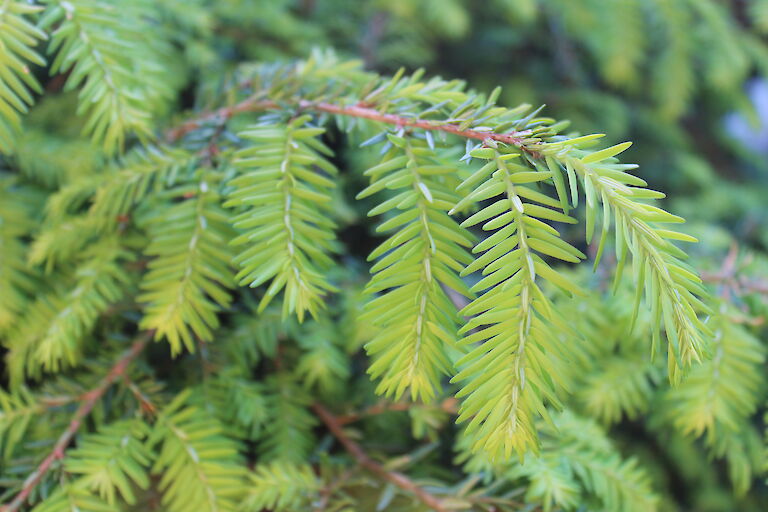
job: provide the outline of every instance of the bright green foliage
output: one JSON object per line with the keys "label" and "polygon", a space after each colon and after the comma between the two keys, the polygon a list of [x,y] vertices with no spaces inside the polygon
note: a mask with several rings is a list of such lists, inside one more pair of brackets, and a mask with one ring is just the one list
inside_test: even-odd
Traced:
{"label": "bright green foliage", "polygon": [[205,342],[212,340],[213,331],[219,324],[216,312],[229,306],[231,300],[228,289],[233,286],[231,271],[232,252],[228,245],[232,235],[225,212],[221,206],[215,176],[201,168],[198,182],[168,191],[169,200],[181,200],[156,209],[144,219],[150,242],[144,253],[154,257],[141,282],[142,293],[136,299],[147,304],[141,327],[155,330],[156,338],[167,337],[173,354],[182,351],[182,346],[191,351],[195,350],[194,336]]}
{"label": "bright green foliage", "polygon": [[[128,218],[128,214],[151,193],[175,184],[178,175],[189,173],[195,160],[187,152],[158,149],[150,147],[132,152],[99,175],[87,177],[78,177],[54,194],[46,205],[46,224],[33,243],[30,256],[31,263],[45,263],[48,271],[57,264],[70,261],[91,242],[103,234],[118,231]],[[79,212],[84,205],[89,205],[87,212]]]}
{"label": "bright green foliage", "polygon": [[[766,451],[758,418],[765,406],[765,260],[763,160],[723,136],[721,120],[731,109],[746,112],[745,80],[768,63],[763,2],[742,2],[737,10],[715,0],[501,0],[279,1],[205,0],[0,0],[0,344],[4,358],[0,396],[0,503],[23,497],[10,511],[364,511],[679,510],[763,510]],[[398,68],[402,61],[473,78],[467,82]],[[756,249],[755,266],[723,250],[735,239]],[[328,42],[362,55],[364,63],[310,47]],[[557,121],[523,100],[551,103],[547,111],[577,122]],[[684,220],[667,209],[697,220],[682,232],[668,227]],[[48,458],[57,439],[67,446]],[[625,153],[644,166],[623,163]]]}
{"label": "bright green foliage", "polygon": [[[194,157],[185,152],[162,147],[157,148],[151,146],[131,152],[106,173],[102,175],[103,180],[95,190],[89,212],[91,218],[95,218],[113,229],[120,216],[130,213],[133,207],[152,192],[174,184],[178,174],[189,173],[193,168]],[[89,179],[75,184],[87,188]]]}
{"label": "bright green foliage", "polygon": [[[70,182],[78,178],[93,175],[104,163],[103,156],[94,144],[86,140],[54,137],[44,132],[32,130],[26,130],[18,138],[15,154],[21,173],[48,188],[55,188],[66,184],[73,188]],[[61,161],[61,154],[67,154],[67,160]]]}
{"label": "bright green foliage", "polygon": [[449,288],[471,297],[468,287],[458,278],[457,271],[472,260],[466,251],[472,240],[446,213],[459,200],[449,176],[456,173],[455,167],[442,164],[426,142],[408,141],[400,135],[390,135],[389,140],[394,146],[380,163],[365,172],[372,184],[357,195],[359,200],[382,190],[393,190],[397,193],[370,211],[369,215],[393,213],[376,231],[398,230],[370,254],[369,260],[379,259],[371,269],[375,274],[366,287],[368,293],[387,291],[369,302],[362,320],[376,326],[378,334],[365,347],[374,360],[368,372],[374,377],[381,380],[376,392],[399,398],[408,388],[412,397],[428,401],[434,398],[442,375],[450,374],[451,364],[447,351],[456,344],[457,317],[447,292]]}
{"label": "bright green foliage", "polygon": [[134,488],[146,489],[150,483],[146,468],[150,461],[151,454],[143,442],[149,428],[139,420],[125,420],[110,425],[95,433],[84,438],[81,445],[70,453],[66,463],[66,470],[77,478],[63,486],[34,509],[35,512],[51,512],[77,510],[92,511],[115,510],[118,493],[121,499],[130,504],[136,503]]}
{"label": "bright green foliage", "polygon": [[[632,315],[632,300],[634,292],[624,283],[619,286],[615,299],[607,306],[603,298],[591,294],[575,302],[559,300],[555,303],[566,317],[578,319],[575,328],[585,336],[573,340],[577,346],[571,354],[579,358],[579,364],[569,366],[566,377],[572,392],[571,406],[610,425],[619,422],[624,418],[638,419],[650,413],[649,429],[669,430],[673,427],[688,437],[703,437],[710,457],[724,459],[735,491],[740,494],[747,491],[754,476],[764,470],[765,453],[757,432],[749,420],[764,393],[765,383],[760,369],[765,359],[765,349],[743,326],[739,326],[734,312],[723,308],[707,322],[715,334],[710,359],[694,367],[679,386],[670,389],[661,385],[659,378],[663,370],[659,361],[649,361],[644,352],[644,345],[653,330],[648,321],[649,315],[641,313],[629,336],[627,331]],[[661,442],[668,442],[666,435],[660,432]]]}
{"label": "bright green foliage", "polygon": [[44,65],[45,61],[35,49],[39,42],[46,39],[46,34],[36,27],[25,15],[39,12],[42,8],[22,1],[4,0],[0,5],[0,151],[9,152],[12,145],[15,133],[20,128],[20,113],[25,113],[35,101],[29,90],[39,93],[43,92],[38,81],[33,77],[29,65]]}
{"label": "bright green foliage", "polygon": [[76,365],[81,360],[84,339],[88,337],[100,315],[121,298],[130,280],[124,268],[125,262],[132,259],[132,254],[122,249],[116,239],[107,237],[82,253],[74,274],[64,287],[42,296],[27,308],[24,314],[25,320],[8,333],[9,360],[16,362],[10,369],[11,381],[19,384],[25,376],[39,377],[43,371],[58,372],[63,368]]}
{"label": "bright green foliage", "polygon": [[574,398],[589,416],[607,425],[615,424],[625,417],[635,420],[648,411],[661,373],[659,362],[648,359],[646,342],[649,334],[648,314],[641,312],[632,330],[628,331],[633,316],[632,303],[633,293],[625,283],[618,289],[614,300],[606,302],[603,297],[590,294],[575,300],[566,299],[557,301],[555,305],[566,318],[572,319],[575,330],[581,335],[571,339],[570,356],[578,359],[578,364],[567,365],[565,376]]}
{"label": "bright green foliage", "polygon": [[251,303],[245,311],[236,315],[237,321],[233,322],[233,329],[226,334],[227,343],[223,347],[223,357],[229,363],[234,364],[236,373],[248,373],[248,370],[264,359],[273,359],[277,354],[279,340],[285,338],[288,331],[295,326],[290,322],[284,322],[278,308],[270,307],[256,315]]}
{"label": "bright green foliage", "polygon": [[31,391],[23,387],[11,392],[0,391],[0,458],[9,459],[17,445],[22,441],[31,421],[43,410],[37,403],[35,397]]}
{"label": "bright green foliage", "polygon": [[70,512],[74,510],[86,512],[110,512],[114,509],[107,503],[83,489],[75,487],[69,486],[58,491],[48,499],[37,506],[32,510],[35,512]]}
{"label": "bright green foliage", "polygon": [[281,461],[298,464],[306,459],[314,443],[313,429],[318,423],[315,417],[308,409],[310,402],[310,396],[293,381],[290,375],[278,374],[269,381],[266,399],[267,410],[272,411],[273,417],[264,423],[264,427],[259,437],[259,450],[264,461]]}
{"label": "bright green foliage", "polygon": [[99,432],[83,439],[81,445],[71,452],[66,464],[66,469],[70,474],[79,475],[79,480],[75,484],[96,493],[110,505],[114,505],[117,493],[129,504],[134,504],[136,499],[131,486],[135,485],[144,490],[149,486],[149,478],[144,468],[150,462],[150,453],[142,442],[147,434],[147,427],[143,422],[134,420],[125,421],[110,425]]}
{"label": "bright green foliage", "polygon": [[[643,188],[646,182],[624,171],[635,167],[615,163],[613,157],[629,147],[629,142],[595,152],[579,151],[595,137],[585,137],[549,145],[542,152],[565,165],[572,192],[577,185],[573,182],[578,178],[586,196],[586,233],[588,242],[592,242],[596,221],[599,215],[598,204],[602,203],[602,233],[597,252],[597,260],[602,255],[608,230],[613,222],[616,233],[616,257],[618,264],[617,279],[622,273],[628,252],[632,254],[636,280],[644,286],[638,286],[635,302],[637,309],[644,288],[646,301],[651,309],[654,349],[659,343],[661,325],[665,327],[668,340],[669,379],[679,383],[681,370],[693,362],[698,362],[705,349],[703,335],[710,332],[697,316],[697,312],[708,310],[699,298],[707,294],[694,270],[681,260],[687,256],[668,240],[697,241],[689,235],[657,227],[658,224],[684,222],[684,220],[646,202],[660,198],[663,194]],[[556,166],[549,161],[549,168],[556,172]]]}
{"label": "bright green foliage", "polygon": [[471,472],[486,471],[491,472],[501,479],[511,481],[522,478],[529,481],[526,499],[543,504],[544,510],[576,510],[586,505],[595,510],[638,511],[657,511],[658,497],[653,494],[647,472],[632,458],[623,458],[610,440],[595,422],[585,419],[567,409],[553,415],[550,422],[540,425],[542,440],[540,453],[527,455],[524,461],[493,462],[480,455],[471,455],[471,441],[465,437],[459,444],[461,451],[459,458]]}
{"label": "bright green foliage", "polygon": [[712,358],[694,369],[682,385],[670,391],[669,399],[674,405],[669,412],[675,423],[684,433],[698,436],[706,433],[709,441],[713,442],[719,430],[737,431],[744,420],[752,415],[756,409],[760,391],[765,385],[765,378],[761,369],[766,357],[764,346],[748,332],[741,327],[728,322],[728,316],[717,316],[713,341]]}
{"label": "bright green foliage", "polygon": [[102,221],[95,217],[78,216],[74,217],[53,217],[48,225],[42,229],[31,245],[28,260],[34,265],[45,264],[44,270],[49,273],[58,265],[75,261],[78,255],[89,243],[93,242],[100,231]]}
{"label": "bright green foliage", "polygon": [[152,107],[158,107],[160,98],[166,97],[172,92],[161,64],[146,56],[165,53],[162,39],[146,38],[142,33],[144,17],[151,15],[141,2],[133,2],[124,7],[116,3],[91,0],[46,0],[47,7],[39,24],[46,29],[54,27],[48,53],[54,57],[50,72],[55,73],[71,69],[66,88],[70,90],[79,90],[79,102],[78,113],[88,115],[84,130],[98,142],[103,143],[106,153],[113,153],[123,148],[127,136],[132,134],[144,139],[150,137],[151,129]]}
{"label": "bright green foliage", "polygon": [[[267,282],[271,283],[258,308],[261,312],[280,291],[285,289],[284,316],[295,312],[301,321],[307,311],[316,317],[324,294],[335,289],[322,275],[333,263],[329,255],[333,250],[333,222],[327,217],[332,202],[328,191],[335,185],[331,179],[338,172],[326,158],[331,151],[316,138],[324,129],[305,126],[310,117],[296,118],[284,128],[277,126],[254,126],[238,135],[254,144],[237,153],[234,165],[244,173],[230,182],[231,190],[226,206],[239,208],[243,211],[233,218],[233,226],[243,233],[232,242],[237,246],[247,245],[234,260],[242,268],[236,278],[241,284],[255,287]],[[322,169],[323,173],[316,172],[312,166]]]}
{"label": "bright green foliage", "polygon": [[610,442],[594,423],[576,416],[566,411],[554,417],[554,425],[543,430],[544,439],[540,455],[535,458],[531,457],[531,464],[518,465],[510,469],[511,475],[529,478],[531,482],[528,497],[535,497],[544,503],[546,510],[558,505],[569,511],[592,501],[586,496],[581,496],[579,489],[583,488],[587,494],[596,497],[601,509],[615,511],[655,511],[657,499],[651,491],[648,477],[634,459],[622,459]]}
{"label": "bright green foliage", "polygon": [[261,383],[251,381],[244,377],[230,374],[219,375],[214,384],[215,403],[233,404],[233,406],[218,409],[217,412],[223,426],[228,429],[226,434],[245,439],[252,439],[257,438],[269,419],[267,403],[264,387]]}
{"label": "bright green foliage", "polygon": [[243,468],[239,464],[238,445],[223,435],[221,425],[202,409],[188,403],[190,393],[185,393],[175,398],[162,412],[150,437],[149,444],[157,447],[157,456],[151,472],[162,475],[159,486],[163,493],[163,504],[169,512],[179,512],[194,509],[207,512],[222,511],[234,511],[242,489]]}
{"label": "bright green foliage", "polygon": [[642,64],[648,43],[643,34],[643,2],[635,0],[607,3],[596,0],[586,0],[586,5],[578,6],[566,0],[554,0],[548,7],[562,18],[564,28],[576,38],[597,61],[600,74],[605,81],[614,86],[632,87],[638,80],[638,69]]}
{"label": "bright green foliage", "polygon": [[304,387],[318,390],[324,394],[330,394],[338,388],[339,384],[348,378],[350,374],[350,359],[345,352],[344,341],[337,331],[336,325],[330,322],[324,322],[320,325],[311,325],[298,335],[300,347],[303,351],[296,367],[296,372],[301,379]]}
{"label": "bright green foliage", "polygon": [[279,511],[286,511],[297,510],[306,505],[310,497],[319,490],[319,483],[310,465],[297,465],[281,462],[274,462],[268,465],[257,466],[249,476],[248,493],[240,509],[247,512],[258,512],[264,509]]}
{"label": "bright green foliage", "polygon": [[74,364],[78,337],[82,338],[92,327],[100,313],[104,312],[111,304],[116,302],[121,298],[125,287],[129,280],[122,265],[132,257],[131,253],[122,250],[115,240],[107,238],[83,253],[83,264],[75,271],[73,288],[62,297],[62,309],[52,321],[44,337],[36,342],[34,359],[41,363],[44,369],[56,371],[60,364]]}
{"label": "bright green foliage", "polygon": [[29,202],[30,198],[25,191],[17,186],[14,179],[0,174],[0,248],[0,288],[4,291],[0,296],[0,333],[12,324],[14,317],[22,312],[24,306],[27,302],[28,295],[34,288],[33,271],[26,263],[26,247],[23,239],[34,227],[33,212]]}
{"label": "bright green foliage", "polygon": [[464,204],[494,198],[498,199],[470,217],[463,225],[470,226],[484,222],[483,229],[496,231],[476,246],[472,252],[485,252],[465,269],[464,274],[481,269],[484,276],[471,290],[484,293],[459,313],[466,316],[475,315],[459,332],[470,332],[463,340],[470,352],[456,364],[463,369],[453,380],[466,383],[457,396],[466,396],[458,421],[473,418],[465,431],[472,437],[474,449],[485,449],[490,453],[509,458],[515,450],[519,455],[536,446],[535,415],[545,415],[544,400],[558,403],[558,349],[555,331],[567,328],[552,307],[536,281],[538,275],[570,290],[575,287],[549,266],[538,254],[575,262],[584,257],[582,253],[560,238],[558,232],[543,221],[576,222],[573,218],[551,209],[560,203],[525,185],[551,179],[551,171],[531,171],[528,167],[514,163],[517,153],[503,153],[491,148],[473,150],[470,155],[489,161],[460,185],[459,189],[472,189],[455,208],[460,209]]}
{"label": "bright green foliage", "polygon": [[665,398],[671,403],[665,413],[669,419],[683,434],[704,437],[707,445],[714,455],[728,459],[729,473],[738,492],[743,493],[748,490],[753,473],[764,470],[765,458],[764,447],[760,445],[748,420],[755,412],[766,388],[766,380],[763,369],[766,358],[766,350],[763,344],[742,327],[731,322],[725,310],[715,321],[712,358],[695,368],[687,379],[677,388],[670,390]]}

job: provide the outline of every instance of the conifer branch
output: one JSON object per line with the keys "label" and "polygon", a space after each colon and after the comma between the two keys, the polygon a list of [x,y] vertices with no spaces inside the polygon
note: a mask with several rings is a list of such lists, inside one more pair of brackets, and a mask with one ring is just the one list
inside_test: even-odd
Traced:
{"label": "conifer branch", "polygon": [[42,7],[27,2],[4,0],[0,3],[0,64],[0,75],[3,79],[0,83],[0,152],[13,152],[15,136],[21,127],[21,116],[28,111],[28,107],[34,104],[34,98],[30,92],[42,93],[42,88],[30,69],[29,64],[45,65],[45,59],[34,50],[39,42],[47,39],[47,35],[28,18],[40,11]]}
{"label": "conifer branch", "polygon": [[384,113],[361,104],[349,106],[343,106],[321,102],[299,101],[299,105],[301,109],[318,111],[342,116],[362,118],[387,124],[403,127],[415,128],[432,131],[440,131],[456,135],[463,138],[480,140],[481,141],[492,140],[520,147],[524,145],[526,136],[531,134],[530,130],[501,133],[494,133],[486,131],[471,129],[462,129],[458,126],[445,121],[418,120],[389,113]]}
{"label": "conifer branch", "polygon": [[181,393],[160,412],[147,442],[157,455],[151,473],[164,475],[157,487],[163,495],[163,508],[169,512],[186,512],[190,510],[211,512],[235,511],[235,501],[239,495],[246,469],[239,463],[238,446],[234,440],[223,434],[223,425],[207,411],[193,404],[192,389],[187,389]]}
{"label": "conifer branch", "polygon": [[12,501],[0,508],[0,512],[14,512],[20,509],[33,491],[50,469],[56,460],[63,458],[65,450],[75,436],[83,421],[90,413],[100,399],[105,393],[118,379],[124,375],[131,362],[141,353],[152,336],[153,332],[147,331],[134,341],[129,350],[114,364],[110,370],[95,388],[82,395],[82,402],[73,416],[68,427],[57,440],[52,450],[36,469],[25,481],[21,490]]}
{"label": "conifer branch", "polygon": [[195,347],[194,336],[206,341],[212,340],[213,330],[219,326],[216,313],[231,303],[229,288],[233,287],[229,266],[232,255],[227,246],[232,234],[223,211],[219,204],[220,198],[215,189],[215,180],[203,169],[194,188],[183,187],[175,190],[174,195],[185,198],[185,194],[194,194],[190,199],[162,208],[147,223],[151,241],[145,253],[155,257],[148,265],[149,269],[141,283],[142,294],[138,296],[137,301],[147,303],[141,327],[155,329],[157,338],[165,337],[169,341],[173,355],[185,348],[194,353]]}
{"label": "conifer branch", "polygon": [[355,459],[359,464],[382,479],[414,495],[424,504],[436,512],[447,512],[448,508],[440,499],[419,486],[402,473],[389,471],[375,461],[363,450],[361,446],[350,439],[343,430],[342,424],[337,417],[320,404],[314,404],[313,408],[318,416],[342,445]]}
{"label": "conifer branch", "polygon": [[[423,406],[423,404],[408,402],[396,402],[382,401],[358,412],[354,412],[336,417],[339,424],[343,426],[371,416],[374,416],[388,412],[400,412],[409,410],[419,406]],[[439,404],[433,407],[449,414],[457,414],[458,410],[458,399],[451,397],[445,399]]]}
{"label": "conifer branch", "polygon": [[[338,172],[328,159],[332,153],[317,137],[325,130],[307,125],[310,116],[303,116],[293,119],[287,126],[253,126],[239,135],[251,144],[236,154],[234,166],[243,173],[231,181],[232,190],[223,206],[236,209],[237,213],[230,223],[241,234],[233,239],[232,245],[243,247],[233,261],[241,269],[235,279],[243,286],[255,287],[269,281],[270,285],[259,305],[259,311],[263,311],[272,299],[283,290],[285,295],[283,314],[295,313],[301,323],[307,311],[314,317],[322,305],[323,294],[337,290],[323,276],[334,265],[330,254],[336,251],[334,240],[335,223],[328,216],[332,209],[331,191],[335,186],[333,178]],[[272,223],[272,219],[281,219],[279,224]],[[323,175],[310,169],[322,169]]]}
{"label": "conifer branch", "polygon": [[313,512],[323,512],[327,509],[330,500],[336,490],[343,486],[354,474],[353,469],[348,469],[337,478],[330,482],[319,490],[319,498],[313,509]]}
{"label": "conifer branch", "polygon": [[450,178],[457,172],[455,166],[442,164],[436,153],[425,142],[390,134],[389,141],[395,145],[381,163],[364,172],[371,178],[371,185],[356,195],[360,199],[387,189],[397,192],[396,201],[388,200],[370,211],[368,215],[382,215],[392,211],[396,216],[380,225],[376,231],[393,233],[371,253],[367,259],[377,261],[370,270],[374,275],[366,287],[366,292],[376,296],[367,303],[361,320],[376,327],[378,332],[364,348],[373,359],[368,372],[380,382],[376,392],[399,398],[409,388],[411,397],[430,402],[438,392],[440,374],[450,373],[451,363],[447,355],[447,348],[456,344],[456,317],[454,307],[445,290],[452,289],[469,298],[473,297],[466,284],[459,279],[458,270],[474,261],[467,250],[472,244],[473,238],[446,214],[460,199]]}
{"label": "conifer branch", "polygon": [[[473,129],[462,129],[457,125],[444,120],[420,120],[390,113],[381,112],[362,103],[347,106],[324,102],[315,102],[301,99],[294,103],[293,107],[299,110],[319,112],[348,117],[361,118],[399,127],[415,128],[431,131],[438,131],[452,134],[463,138],[483,141],[491,140],[516,146],[529,153],[536,153],[526,141],[526,137],[532,133],[530,130],[496,133]],[[165,139],[172,143],[177,141],[188,133],[211,121],[218,120],[225,122],[235,115],[240,113],[270,110],[281,110],[292,105],[281,105],[274,101],[262,99],[262,95],[258,94],[241,102],[229,107],[225,107],[186,122],[168,132]]]}
{"label": "conifer branch", "polygon": [[[711,148],[705,111],[690,111],[694,98],[729,110],[748,103],[743,86],[751,75],[768,72],[768,0],[734,10],[713,0],[625,0],[619,1],[495,0],[481,10],[462,0],[420,0],[386,12],[387,30],[375,36],[389,62],[435,66],[424,29],[440,42],[472,36],[486,47],[467,48],[466,81],[403,68],[385,76],[325,49],[300,60],[289,59],[310,44],[342,44],[357,26],[381,29],[382,11],[332,0],[308,17],[312,2],[268,2],[258,11],[227,0],[0,0],[0,343],[7,386],[0,393],[0,512],[102,512],[163,509],[167,512],[269,512],[391,509],[512,511],[595,509],[650,512],[679,503],[698,509],[715,493],[766,510],[760,492],[741,498],[768,469],[759,416],[765,412],[767,350],[762,342],[768,282],[757,236],[760,184],[723,183],[708,163],[755,163],[744,148]],[[671,185],[707,194],[683,198],[683,212],[729,199],[739,208],[705,208],[707,225],[750,214],[742,234],[756,252],[755,268],[733,248],[721,267],[701,277],[678,244],[696,239],[665,226],[685,220],[656,206],[661,198],[621,155],[632,143],[604,147],[603,133],[582,134],[537,104],[509,105],[481,73],[498,44],[523,52],[514,89],[536,88],[531,95],[620,135],[628,120],[639,121],[638,142],[656,155],[648,164],[681,171]],[[524,51],[530,37],[545,49],[574,49],[570,85],[553,82],[546,63]],[[161,337],[174,359],[153,360],[142,349]],[[573,245],[571,224],[584,224],[589,258]],[[509,42],[497,24],[514,24],[519,37]],[[664,40],[649,60],[647,32]],[[571,265],[594,259],[596,278]],[[380,448],[394,434],[400,457]],[[625,457],[639,447],[652,447],[649,457]],[[700,484],[676,493],[678,479]],[[722,467],[734,485],[723,489]],[[645,353],[664,351],[663,363]],[[702,230],[709,242],[723,235]],[[361,387],[366,372],[376,384]],[[705,464],[706,454],[725,464]],[[611,264],[598,266],[607,250]]]}

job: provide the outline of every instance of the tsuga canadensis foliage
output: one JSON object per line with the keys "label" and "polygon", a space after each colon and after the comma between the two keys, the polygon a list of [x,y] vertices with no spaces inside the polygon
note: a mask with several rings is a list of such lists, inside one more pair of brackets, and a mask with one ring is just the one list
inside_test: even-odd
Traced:
{"label": "tsuga canadensis foliage", "polygon": [[[749,494],[766,470],[764,442],[753,418],[765,406],[765,347],[731,299],[706,287],[684,251],[694,239],[624,155],[631,143],[605,144],[602,134],[582,134],[550,108],[501,102],[501,91],[402,69],[390,75],[367,71],[361,62],[318,49],[300,59],[244,59],[224,72],[215,66],[216,27],[206,15],[206,5],[237,33],[236,2],[128,0],[0,0],[0,338],[4,358],[0,413],[0,510],[42,512],[163,510],[169,512],[547,510],[653,511],[675,509],[675,490],[666,473],[702,471],[700,489],[728,474],[726,488],[745,509],[766,502]],[[642,3],[668,37],[650,80],[689,68],[678,63],[700,47],[682,34],[690,16],[705,18],[718,31],[717,64],[705,69],[711,86],[730,87],[747,71],[743,47],[765,51],[754,39],[732,41],[714,2],[592,2],[550,1],[540,15],[534,2],[490,2],[523,24],[562,9],[562,21],[600,61],[600,72],[612,85],[632,87],[645,77],[641,22],[628,31],[612,28],[614,13],[633,20]],[[459,37],[469,22],[462,1],[415,2],[419,16],[449,16],[447,37]],[[651,90],[665,116],[681,116],[697,80],[683,75],[673,89]],[[265,19],[285,20],[288,2],[263,2]],[[765,2],[753,2],[761,28],[767,26]],[[613,427],[621,423],[637,430],[635,443]],[[610,45],[586,28],[613,31]],[[607,17],[584,21],[585,12]]]}

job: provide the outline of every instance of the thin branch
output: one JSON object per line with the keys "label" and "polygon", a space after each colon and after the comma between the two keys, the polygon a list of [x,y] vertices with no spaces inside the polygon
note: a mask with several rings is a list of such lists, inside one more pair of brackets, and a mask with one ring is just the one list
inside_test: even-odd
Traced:
{"label": "thin branch", "polygon": [[313,408],[318,416],[342,445],[356,460],[362,466],[382,479],[414,495],[424,504],[436,512],[448,512],[448,508],[440,499],[419,486],[402,473],[389,471],[380,464],[367,455],[360,445],[349,438],[344,431],[341,424],[336,417],[320,404],[314,404]]}
{"label": "thin branch", "polygon": [[[722,264],[720,273],[725,276],[726,276],[729,281],[735,279],[737,266],[736,265],[738,257],[738,245],[733,242],[726,257]],[[729,299],[730,291],[728,286],[723,286],[721,292],[722,297],[727,300]],[[734,286],[735,289],[738,286]]]}
{"label": "thin branch", "polygon": [[82,402],[72,418],[68,427],[60,436],[49,455],[42,461],[38,467],[25,481],[21,490],[13,500],[1,508],[1,512],[15,512],[19,510],[36,487],[51,468],[55,460],[63,458],[65,450],[76,434],[84,419],[88,416],[99,400],[104,394],[120,377],[124,375],[130,363],[141,353],[152,336],[153,330],[145,333],[135,341],[127,352],[114,364],[110,370],[95,388],[82,395]]}
{"label": "thin branch", "polygon": [[[337,421],[340,425],[345,425],[359,420],[363,418],[380,414],[392,411],[406,411],[423,404],[404,402],[394,402],[382,401],[359,412],[355,412],[335,417]],[[447,398],[435,407],[449,414],[456,414],[458,410],[458,400],[454,398]]]}
{"label": "thin branch", "polygon": [[314,507],[314,512],[323,512],[326,510],[331,499],[336,490],[343,486],[355,473],[352,469],[347,469],[344,473],[322,488],[319,494],[321,496]]}
{"label": "thin branch", "polygon": [[166,132],[166,140],[172,143],[177,141],[185,135],[207,123],[216,120],[220,120],[223,124],[236,114],[251,111],[255,111],[266,110],[277,107],[276,103],[269,101],[259,101],[259,96],[253,96],[233,106],[221,108],[203,115],[201,117],[184,122],[177,127]]}
{"label": "thin branch", "polygon": [[38,399],[38,403],[42,406],[43,409],[55,408],[60,407],[79,401],[80,396],[74,396],[64,395],[60,396],[42,397]]}
{"label": "thin branch", "polygon": [[521,147],[525,142],[524,136],[530,135],[530,131],[511,132],[499,134],[486,131],[467,129],[462,130],[458,126],[445,121],[418,120],[388,113],[382,113],[377,110],[358,105],[352,106],[343,106],[327,103],[317,103],[302,101],[298,103],[301,109],[312,110],[345,116],[362,118],[403,127],[410,127],[433,131],[440,131],[453,134],[464,138],[475,139],[483,141],[492,140]]}
{"label": "thin branch", "polygon": [[154,417],[157,412],[157,408],[151,400],[140,388],[135,382],[126,375],[124,375],[123,378],[124,383],[137,401],[141,410],[149,416]]}
{"label": "thin branch", "polygon": [[743,295],[751,293],[764,295],[768,295],[768,281],[752,279],[748,276],[728,275],[718,272],[714,273],[710,272],[702,272],[701,277],[703,281],[718,284],[726,284],[733,288],[737,295]]}
{"label": "thin branch", "polygon": [[[330,103],[299,100],[294,106],[300,109],[328,113],[335,115],[368,119],[374,121],[401,127],[409,127],[432,131],[438,131],[453,134],[463,138],[476,139],[481,141],[492,140],[516,146],[526,151],[533,152],[525,145],[525,138],[531,131],[519,131],[504,133],[497,133],[468,129],[461,129],[456,125],[446,121],[420,120],[389,113],[384,113],[372,108],[362,105],[343,106]],[[168,132],[166,137],[168,141],[175,142],[186,134],[198,128],[207,122],[219,120],[223,123],[238,113],[280,109],[285,108],[270,100],[262,100],[260,95],[256,95],[233,106],[222,108],[199,118],[188,121]]]}
{"label": "thin branch", "polygon": [[741,273],[741,265],[737,264],[738,255],[739,249],[735,242],[731,247],[718,272],[702,272],[701,277],[703,281],[721,285],[720,295],[725,299],[734,298],[730,296],[741,296],[746,294],[753,293],[768,295],[768,281],[764,281],[752,278]]}
{"label": "thin branch", "polygon": [[719,294],[722,299],[736,306],[741,310],[744,316],[729,315],[729,319],[734,322],[754,326],[761,326],[766,319],[762,316],[753,317],[749,316],[749,308],[743,303],[739,304],[745,295],[754,293],[763,295],[768,297],[768,282],[757,280],[748,276],[740,274],[741,267],[746,263],[738,264],[738,255],[739,249],[737,244],[733,243],[719,270],[715,272],[704,272],[700,275],[703,281],[715,284],[719,287]]}

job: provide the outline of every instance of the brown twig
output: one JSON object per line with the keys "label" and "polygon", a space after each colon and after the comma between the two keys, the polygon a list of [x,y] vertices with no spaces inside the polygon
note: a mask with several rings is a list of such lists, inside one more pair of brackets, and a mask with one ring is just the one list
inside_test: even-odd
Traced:
{"label": "brown twig", "polygon": [[126,375],[124,375],[123,378],[124,383],[137,401],[142,411],[148,415],[153,417],[157,412],[157,408],[151,400],[140,388],[135,382]]}
{"label": "brown twig", "polygon": [[144,334],[135,341],[130,348],[112,367],[106,375],[95,388],[82,395],[82,402],[73,416],[68,427],[58,439],[49,455],[43,460],[34,472],[27,477],[20,491],[12,501],[0,508],[1,512],[14,512],[20,509],[29,496],[45,475],[49,471],[56,460],[63,458],[65,450],[77,432],[83,421],[93,409],[98,401],[111,386],[116,381],[124,374],[129,365],[142,351],[153,335],[151,331]]}
{"label": "brown twig", "polygon": [[733,274],[729,275],[718,272],[714,273],[710,272],[702,272],[701,277],[705,282],[727,285],[731,287],[733,292],[739,295],[754,293],[764,295],[768,295],[768,281],[751,279],[746,276],[741,276]]}
{"label": "brown twig", "polygon": [[740,296],[749,293],[768,294],[768,281],[755,280],[740,274],[740,268],[737,264],[738,250],[738,246],[734,243],[730,249],[720,268],[717,272],[702,272],[701,277],[704,281],[721,285],[721,296],[725,299],[729,299],[731,295]]}
{"label": "brown twig", "polygon": [[[340,425],[345,425],[359,420],[363,418],[392,411],[406,411],[420,404],[415,403],[397,402],[392,402],[382,401],[361,411],[338,416],[335,418]],[[454,398],[446,398],[436,407],[449,414],[456,414],[458,409],[458,401]]]}
{"label": "brown twig", "polygon": [[[525,136],[530,135],[530,131],[498,133],[468,129],[460,129],[457,125],[444,121],[420,120],[383,112],[361,105],[344,106],[323,102],[313,102],[305,100],[299,100],[295,106],[302,110],[309,110],[350,117],[362,118],[397,126],[449,133],[465,138],[483,141],[491,140],[516,146],[526,151],[533,152],[525,144]],[[239,113],[278,109],[283,108],[274,101],[259,99],[259,96],[255,96],[233,106],[222,108],[199,118],[184,123],[169,132],[166,137],[170,142],[175,142],[186,134],[196,129],[206,122],[219,119],[224,123],[233,116]]]}
{"label": "brown twig", "polygon": [[38,402],[42,407],[42,409],[46,409],[60,407],[79,401],[79,396],[74,396],[65,395],[61,396],[44,397],[39,398]]}
{"label": "brown twig", "polygon": [[228,107],[224,107],[204,115],[198,118],[187,121],[166,133],[166,139],[170,142],[175,142],[188,133],[200,127],[205,123],[219,118],[223,123],[238,113],[252,111],[267,110],[271,108],[278,108],[274,102],[268,102],[260,101],[256,95],[235,105]]}
{"label": "brown twig", "polygon": [[[727,302],[733,303],[747,294],[754,293],[768,296],[768,282],[753,279],[747,276],[740,275],[740,267],[737,263],[738,257],[738,247],[735,243],[730,246],[729,251],[720,268],[717,272],[702,272],[701,277],[703,281],[718,284],[720,297]],[[738,323],[759,326],[766,322],[762,316],[754,317],[748,316],[748,308],[743,304],[740,308],[745,315],[740,317],[731,316],[731,320]]]}
{"label": "brown twig", "polygon": [[327,508],[330,501],[335,491],[344,485],[355,473],[352,469],[347,469],[346,471],[327,485],[322,488],[319,493],[319,498],[313,509],[314,512],[324,512]]}
{"label": "brown twig", "polygon": [[380,478],[414,495],[424,504],[436,512],[448,512],[448,508],[440,499],[419,486],[402,473],[390,471],[367,455],[360,445],[350,439],[344,431],[341,424],[335,416],[323,406],[319,404],[314,404],[313,408],[318,416],[351,456],[352,455],[359,464]]}

